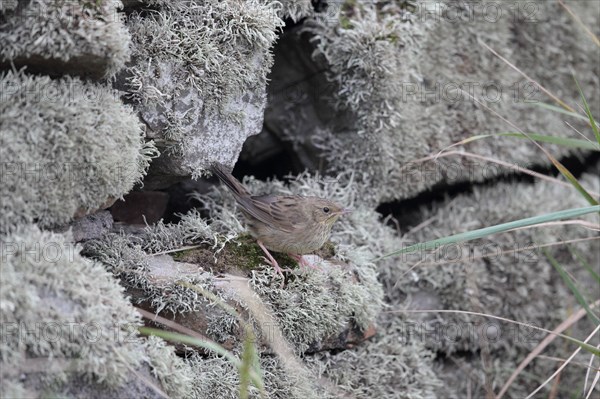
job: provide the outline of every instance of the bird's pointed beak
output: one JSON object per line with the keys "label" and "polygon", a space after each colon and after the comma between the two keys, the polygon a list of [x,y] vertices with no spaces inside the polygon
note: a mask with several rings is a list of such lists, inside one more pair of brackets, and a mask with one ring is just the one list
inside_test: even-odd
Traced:
{"label": "bird's pointed beak", "polygon": [[340,212],[341,215],[344,215],[349,214],[353,212],[353,209],[349,208],[343,208]]}

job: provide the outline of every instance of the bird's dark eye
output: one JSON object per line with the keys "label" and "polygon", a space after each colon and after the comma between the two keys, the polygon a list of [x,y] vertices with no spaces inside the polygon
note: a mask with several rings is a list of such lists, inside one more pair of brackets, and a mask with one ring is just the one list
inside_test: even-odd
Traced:
{"label": "bird's dark eye", "polygon": [[330,211],[331,210],[327,207],[324,207],[323,210],[324,213],[329,213]]}

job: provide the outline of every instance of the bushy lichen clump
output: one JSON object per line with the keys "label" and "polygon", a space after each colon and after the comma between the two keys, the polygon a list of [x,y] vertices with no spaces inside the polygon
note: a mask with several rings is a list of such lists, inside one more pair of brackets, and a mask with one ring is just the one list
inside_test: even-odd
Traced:
{"label": "bushy lichen clump", "polygon": [[[2,341],[2,372],[27,373],[27,358],[48,358],[71,363],[79,376],[87,378],[91,381],[102,381],[115,385],[123,382],[130,369],[138,366],[143,358],[138,341],[133,339],[140,320],[123,294],[123,290],[100,265],[80,256],[79,249],[68,242],[68,238],[58,234],[43,232],[35,226],[22,226],[13,234],[3,239],[1,268],[2,280],[0,295],[2,299],[1,318],[3,327],[10,328]],[[67,369],[57,370],[56,379],[66,378]]]}
{"label": "bushy lichen clump", "polygon": [[[331,68],[327,73],[330,79],[334,81],[338,87],[337,106],[343,109],[347,108],[356,113],[358,118],[356,131],[359,135],[371,138],[381,138],[382,133],[398,126],[401,120],[398,94],[402,89],[401,59],[398,55],[406,45],[413,44],[404,42],[415,36],[415,28],[402,19],[403,11],[395,7],[391,10],[387,6],[384,12],[378,10],[373,2],[354,2],[355,6],[341,7],[334,5],[327,12],[326,17],[320,18],[317,14],[314,21],[308,21],[308,25],[314,35],[316,47],[315,55],[323,57]],[[340,26],[340,21],[352,14],[350,26]]]}
{"label": "bushy lichen clump", "polygon": [[[484,241],[443,248],[433,255],[421,253],[383,259],[376,263],[388,307],[383,309],[401,312],[387,314],[381,328],[381,336],[374,338],[379,344],[368,343],[355,350],[365,354],[361,356],[352,351],[343,352],[339,359],[320,367],[331,368],[330,378],[347,383],[343,388],[366,395],[374,389],[382,394],[389,386],[374,387],[372,382],[377,376],[361,379],[351,359],[364,359],[365,369],[370,369],[372,362],[384,361],[379,350],[384,347],[393,348],[395,340],[410,340],[414,350],[421,351],[425,346],[450,356],[482,351],[482,341],[487,342],[495,366],[492,372],[497,383],[504,382],[515,364],[539,341],[540,335],[528,330],[468,316],[440,314],[402,314],[403,309],[449,309],[478,311],[546,327],[556,324],[564,317],[564,298],[570,297],[563,283],[540,251],[536,249],[527,249],[529,245],[536,245],[585,236],[584,230],[574,231],[570,225],[557,228],[530,229],[498,235]],[[355,200],[360,189],[328,177],[322,180],[302,174],[285,185],[279,181],[261,182],[248,177],[243,183],[254,193],[312,194],[331,198],[355,208],[353,215],[337,221],[331,240],[338,242],[336,252],[338,257],[349,257],[352,262],[362,267],[377,257],[413,244],[459,232],[553,211],[587,205],[575,191],[547,182],[539,182],[534,185],[502,183],[496,186],[475,188],[474,194],[466,194],[434,206],[433,210],[422,208],[420,220],[429,221],[426,228],[415,228],[398,237],[396,231],[380,221],[377,213]],[[290,325],[294,325],[296,312],[289,304],[303,300],[310,304],[319,302],[320,292],[294,292],[293,282],[290,291],[281,294],[275,287],[267,287],[267,295],[273,295],[276,299],[268,300]],[[214,205],[205,199],[210,206],[223,207],[225,221],[234,213],[235,201],[223,192],[225,201]],[[586,175],[581,181],[590,191],[599,192],[598,176]],[[586,259],[594,259],[594,246],[580,242],[577,246]],[[302,326],[293,326],[286,334],[310,334],[315,332]],[[480,259],[476,257],[493,252],[518,249],[523,251]],[[393,359],[392,367],[404,368],[404,354]],[[476,259],[465,263],[457,262],[457,247],[465,260]],[[536,369],[540,375],[548,374],[547,364]],[[477,329],[482,325],[487,326],[483,341]],[[455,374],[441,375],[442,379],[454,379]],[[422,365],[424,372],[432,365],[429,361]],[[450,385],[458,392],[465,392],[454,384]],[[546,198],[560,198],[560,201],[547,201]],[[340,181],[349,181],[350,177],[341,177]],[[500,331],[500,336],[496,340],[494,333]],[[409,270],[420,260],[421,265]],[[262,274],[256,273],[255,279],[260,279]],[[312,275],[304,278],[313,279],[319,276]],[[360,382],[350,382],[355,376]]]}
{"label": "bushy lichen clump", "polygon": [[318,349],[323,340],[346,329],[348,325],[355,326],[361,331],[366,331],[381,307],[380,297],[381,289],[374,274],[359,276],[357,284],[347,272],[332,265],[333,270],[303,273],[288,281],[284,290],[269,283],[271,271],[255,272],[251,281],[252,287],[272,308],[285,336],[294,346],[298,353],[310,350],[313,345]]}
{"label": "bushy lichen clump", "polygon": [[156,150],[151,142],[145,143],[140,123],[131,108],[122,104],[114,92],[105,86],[95,85],[70,77],[55,80],[42,76],[30,76],[21,71],[0,73],[0,156],[2,163],[0,194],[2,201],[0,216],[0,233],[6,233],[19,224],[37,222],[40,227],[48,227],[67,223],[76,215],[80,216],[120,197],[130,191],[143,177]]}
{"label": "bushy lichen clump", "polygon": [[[251,0],[242,1],[162,2],[160,12],[147,12],[134,13],[128,21],[133,30],[135,45],[134,55],[153,62],[164,61],[186,65],[185,71],[188,75],[188,85],[200,89],[204,98],[212,103],[206,105],[210,111],[219,111],[215,105],[227,103],[231,98],[245,92],[250,92],[263,84],[272,61],[269,50],[276,37],[276,29],[282,24],[277,22],[276,11],[273,5],[267,5],[263,2]],[[154,99],[161,100],[160,93],[152,92],[152,88],[141,85],[138,91],[133,91],[142,103]],[[258,71],[248,70],[250,58],[259,49],[265,61]],[[137,67],[130,70],[137,76],[132,80],[149,78],[143,74],[148,72]],[[186,89],[182,80],[177,90]]]}
{"label": "bushy lichen clump", "polygon": [[[196,292],[179,284],[181,282],[198,285],[207,289],[211,289],[213,276],[199,269],[197,273],[182,275],[178,278],[163,282],[153,280],[153,263],[162,261],[153,256],[153,252],[173,249],[173,246],[180,245],[195,244],[212,240],[216,237],[197,215],[197,213],[187,219],[195,219],[200,227],[192,232],[184,230],[185,221],[181,224],[168,227],[161,224],[147,229],[145,236],[139,237],[128,235],[111,233],[98,240],[91,241],[86,243],[85,254],[103,263],[108,270],[123,281],[127,287],[141,289],[144,294],[136,299],[143,302],[148,301],[153,308],[158,312],[164,309],[174,313],[183,312],[189,312],[198,307],[199,302],[205,304],[206,300]],[[198,241],[184,239],[189,234],[195,237]]]}
{"label": "bushy lichen clump", "polygon": [[[334,257],[351,265],[352,274],[347,269],[336,265],[325,266],[323,271],[302,273],[288,280],[284,289],[280,289],[276,284],[269,284],[273,273],[271,269],[253,271],[251,285],[272,308],[286,337],[302,352],[350,322],[364,331],[375,318],[381,308],[382,292],[372,260],[379,245],[373,242],[367,230],[370,226],[379,231],[378,215],[357,203],[357,209],[348,217],[337,222],[334,228],[331,239],[337,246]],[[352,184],[342,185],[335,179],[303,174],[290,180],[288,186],[277,180],[262,182],[249,177],[243,181],[251,193],[258,193],[314,195],[333,199],[347,206],[353,205],[356,192]],[[244,217],[236,214],[237,205],[231,196],[221,187],[208,196],[198,197],[212,213],[218,231],[241,231],[242,227],[239,222]],[[370,221],[367,227],[359,227],[366,221]],[[307,317],[313,321],[307,323]]]}
{"label": "bushy lichen clump", "polygon": [[[195,398],[218,399],[237,399],[239,395],[239,386],[240,382],[239,375],[235,367],[222,358],[211,356],[204,358],[194,354],[185,361],[194,372],[191,397]],[[303,399],[307,398],[322,399],[331,397],[317,393],[317,386],[300,373],[286,372],[277,359],[271,356],[263,356],[259,360],[264,379],[266,398],[273,399]],[[262,397],[258,389],[250,384],[249,389],[250,398],[257,399]]]}
{"label": "bushy lichen clump", "polygon": [[311,4],[311,0],[282,0],[280,2],[282,7],[279,15],[285,18],[288,17],[296,22],[305,17],[312,15],[313,11],[313,5]]}
{"label": "bushy lichen clump", "polygon": [[426,146],[413,136],[406,137],[397,133],[407,110],[401,95],[405,84],[413,79],[411,68],[416,68],[414,57],[419,47],[419,40],[425,31],[422,23],[410,23],[410,14],[393,1],[381,5],[374,2],[353,1],[333,4],[321,15],[317,14],[307,22],[307,30],[312,33],[316,48],[313,55],[317,60],[323,59],[328,68],[327,77],[336,87],[333,100],[338,111],[354,119],[350,129],[331,126],[314,135],[312,142],[320,149],[334,171],[354,170],[358,181],[365,185],[362,196],[365,200],[378,201],[387,191],[385,186],[378,184],[379,190],[368,190],[366,186],[373,187],[372,180],[387,176],[392,165],[386,162],[370,162],[370,160],[381,160],[388,155],[390,150],[400,147],[408,153],[421,153]]}
{"label": "bushy lichen clump", "polygon": [[[383,280],[390,282],[386,287],[386,296],[393,310],[412,309],[435,309],[464,310],[485,313],[551,329],[565,319],[575,302],[567,287],[545,256],[541,246],[591,236],[587,229],[568,224],[524,229],[496,235],[477,241],[439,247],[436,251],[423,252],[399,257],[396,264],[389,263],[381,270]],[[576,191],[550,182],[541,181],[535,184],[517,183],[502,183],[489,187],[475,187],[472,194],[464,194],[436,205],[431,209],[423,207],[420,220],[428,221],[427,228],[416,229],[405,235],[406,245],[429,240],[457,233],[551,212],[589,205]],[[423,313],[409,316],[405,331],[430,348],[454,358],[459,358],[466,353],[486,353],[493,362],[487,371],[496,385],[504,383],[518,362],[543,339],[544,334],[531,329],[486,318],[456,314]],[[573,274],[583,292],[594,292],[588,273],[576,266],[579,262],[569,254],[568,244],[545,247]],[[580,242],[575,244],[583,258],[589,261],[597,258],[598,245],[592,242]],[[592,192],[598,192],[600,186],[597,175],[584,175],[580,181]],[[521,380],[511,389],[522,397],[533,388],[531,381]],[[550,375],[553,365],[539,361],[531,371],[536,375]],[[439,375],[459,392],[464,392],[464,385],[457,389],[454,372]],[[589,215],[590,221],[597,223],[598,215]],[[558,344],[553,353],[559,353],[565,349]],[[480,378],[484,379],[482,370],[473,370]],[[567,371],[563,378],[572,378]]]}
{"label": "bushy lichen clump", "polygon": [[1,248],[0,320],[3,328],[3,338],[0,344],[0,367],[2,378],[1,397],[37,397],[45,394],[73,396],[79,397],[92,395],[129,397],[138,395],[156,397],[156,387],[175,397],[189,397],[193,372],[186,363],[175,355],[173,348],[156,338],[143,339],[136,334],[141,322],[140,317],[124,295],[123,289],[103,266],[80,255],[80,248],[71,243],[69,236],[41,231],[36,225],[20,226],[14,233],[3,238]]}
{"label": "bushy lichen clump", "polygon": [[272,63],[271,47],[276,38],[276,31],[284,24],[278,14],[280,3],[254,0],[238,1],[210,1],[156,2],[160,11],[139,10],[133,12],[127,22],[133,38],[133,58],[139,62],[130,67],[124,75],[128,82],[126,89],[162,148],[167,149],[172,161],[163,158],[160,164],[167,174],[198,176],[215,160],[228,164],[234,163],[247,136],[259,133],[262,123],[262,112],[266,99],[265,91],[266,77]]}
{"label": "bushy lichen clump", "polygon": [[192,362],[184,360],[174,354],[174,348],[161,339],[153,336],[149,336],[144,344],[147,355],[145,362],[150,366],[152,375],[159,381],[165,392],[174,398],[183,398],[190,397],[194,389],[193,385],[195,372]]}
{"label": "bushy lichen clump", "polygon": [[[322,271],[310,271],[289,276],[283,289],[273,279],[275,274],[270,266],[249,272],[251,276],[250,286],[259,295],[272,312],[284,335],[300,354],[333,335],[347,329],[349,325],[363,331],[372,323],[381,308],[382,289],[377,280],[374,265],[368,262],[373,256],[360,248],[355,252],[351,249],[352,243],[340,247],[339,255],[353,266],[353,274],[341,266],[331,266]],[[98,241],[87,244],[86,253],[103,262],[113,272],[121,277],[127,286],[143,289],[145,300],[152,301],[152,306],[158,310],[164,309],[181,315],[206,304],[206,300],[198,293],[175,284],[161,286],[149,281],[152,254],[182,246],[204,242],[215,250],[231,251],[236,241],[235,235],[242,229],[231,198],[220,198],[225,193],[216,191],[203,199],[214,221],[208,226],[197,212],[184,215],[179,225],[162,225],[148,228],[140,237],[112,235]],[[193,388],[195,397],[233,397],[237,396],[238,375],[230,364],[221,358],[202,359],[193,358],[194,379]],[[273,357],[263,356],[261,364],[264,368],[268,397],[336,397],[330,393],[318,391],[300,375],[290,375]],[[335,193],[347,195],[346,199],[351,203],[352,189],[345,191],[335,180],[326,180],[323,185],[319,178],[303,175],[293,182],[291,191],[307,194],[329,196]],[[220,341],[225,341],[232,332],[232,317],[209,317],[208,335]],[[214,277],[204,272],[205,279],[200,281],[187,275],[176,278],[201,286],[205,289],[215,292]],[[270,188],[289,190],[280,181],[271,182]],[[262,182],[246,181],[252,189],[259,192]],[[352,235],[342,227],[333,236]],[[194,254],[191,250],[180,258],[185,260]],[[267,329],[264,333],[269,335],[269,326],[259,325],[258,329]],[[377,215],[372,211],[368,216],[376,222]],[[366,216],[363,210],[356,212],[359,218]],[[227,300],[241,300],[228,295]],[[241,308],[248,308],[241,302]],[[255,319],[250,311],[250,319]]]}
{"label": "bushy lichen clump", "polygon": [[407,398],[414,399],[444,397],[450,397],[449,392],[441,389],[442,383],[431,367],[436,354],[424,348],[421,342],[410,341],[400,318],[391,318],[386,315],[380,318],[380,331],[375,338],[351,350],[335,353],[321,353],[305,359],[311,370],[321,378],[327,378],[338,391],[336,397],[347,395],[357,399],[378,398]]}
{"label": "bushy lichen clump", "polygon": [[[331,2],[325,10],[316,13],[305,21],[305,30],[313,34],[315,69],[322,70],[333,85],[332,98],[320,98],[291,115],[275,115],[288,121],[276,134],[285,139],[299,139],[312,151],[317,148],[324,159],[328,170],[335,173],[351,169],[356,172],[356,180],[362,187],[361,197],[375,205],[380,202],[410,198],[438,184],[486,180],[509,171],[466,156],[441,157],[435,162],[423,162],[422,159],[466,138],[485,133],[500,132],[512,129],[493,110],[525,131],[550,131],[559,136],[572,136],[572,129],[555,129],[562,124],[559,114],[532,107],[532,103],[545,101],[540,90],[490,53],[481,43],[488,44],[530,76],[545,78],[540,82],[552,92],[564,93],[562,100],[579,101],[579,96],[565,65],[594,65],[588,58],[594,45],[559,6],[549,2],[518,3],[518,8],[535,7],[535,16],[516,13],[509,6],[486,0],[468,5],[446,2],[364,1]],[[526,166],[533,164],[550,164],[532,143],[516,142],[514,138],[499,137],[468,143],[469,151]],[[573,5],[591,27],[597,24],[598,2],[580,2]],[[340,118],[304,121],[303,114],[313,115],[310,110],[334,103]],[[588,98],[598,98],[598,80],[596,72],[580,73],[588,81],[583,86]],[[302,140],[303,124],[318,125],[310,139]],[[574,151],[560,146],[551,146],[554,156],[565,155]],[[500,10],[497,20],[489,22],[488,7]],[[325,91],[323,87],[310,87],[320,93]],[[541,50],[532,53],[531,46]],[[551,22],[547,24],[536,23],[542,20]],[[463,23],[457,23],[456,14]]]}
{"label": "bushy lichen clump", "polygon": [[[422,292],[434,293],[443,309],[469,309],[545,326],[558,322],[564,315],[564,298],[569,296],[564,285],[538,246],[586,236],[586,230],[567,226],[531,228],[500,234],[474,242],[441,247],[436,251],[428,253],[421,252],[401,258],[396,266],[382,270],[387,281],[398,282],[397,291],[388,293],[394,306],[405,303],[406,296]],[[435,206],[432,210],[423,208],[422,219],[431,221],[427,228],[415,231],[406,237],[413,242],[422,242],[463,231],[477,229],[527,217],[586,205],[585,200],[574,191],[550,182],[539,182],[533,185],[527,184],[514,184],[500,183],[492,187],[475,187],[472,195],[464,194]],[[450,334],[445,339],[429,341],[434,348],[443,350],[447,353],[476,350],[479,346],[477,335],[459,334],[456,338]],[[531,343],[523,341],[508,342],[509,334],[505,334],[501,339],[493,340],[491,347],[511,347],[511,351],[520,346],[528,347]],[[476,319],[462,315],[439,316],[449,325],[453,323],[466,327]],[[597,192],[599,187],[597,178],[589,175],[582,180],[590,189]],[[548,250],[568,253],[564,245]],[[406,275],[407,270],[418,262],[422,263]],[[477,209],[477,218],[473,218],[473,209]],[[591,249],[587,243],[584,247],[588,253]],[[549,307],[556,311],[548,312]]]}
{"label": "bushy lichen clump", "polygon": [[[360,248],[354,249],[350,243],[340,247],[341,251],[335,255],[351,264],[352,268],[335,266],[326,267],[324,271],[299,273],[286,279],[286,288],[280,288],[272,268],[265,265],[255,244],[247,242],[248,237],[241,234],[241,246],[238,247],[236,235],[243,229],[239,221],[244,219],[234,213],[235,207],[229,196],[226,201],[218,200],[223,192],[202,198],[214,221],[209,226],[195,210],[184,216],[179,224],[148,227],[143,235],[137,237],[113,234],[101,240],[87,244],[86,253],[103,262],[117,275],[126,281],[126,285],[144,290],[143,299],[151,302],[153,309],[186,313],[207,302],[201,295],[172,281],[165,287],[151,280],[152,254],[181,247],[203,243],[217,251],[228,252],[223,254],[217,253],[214,257],[227,256],[226,260],[233,263],[228,267],[244,270],[251,276],[251,286],[271,307],[286,337],[301,352],[350,325],[364,331],[375,318],[381,306],[382,289],[377,279],[374,267],[369,261],[375,255],[365,253]],[[334,181],[327,181],[323,186],[318,178],[305,175],[295,181],[292,190],[306,194],[319,195],[327,197],[345,191]],[[209,271],[213,264],[201,265],[206,273],[188,274],[180,277],[193,284],[199,284],[209,290],[214,290],[214,277]],[[352,235],[352,231],[339,227],[333,238]],[[260,183],[256,181],[248,182],[253,190],[260,192]],[[281,182],[272,182],[271,188],[286,190]],[[192,250],[178,259],[184,261],[194,254]],[[257,263],[254,271],[248,269],[248,260]],[[252,256],[241,252],[244,247],[251,250]],[[216,332],[223,330],[213,324],[211,329]],[[369,216],[376,221],[377,216],[372,211]],[[224,339],[219,332],[217,339]],[[358,210],[359,217],[365,216]]]}
{"label": "bushy lichen clump", "polygon": [[89,74],[97,78],[114,75],[129,59],[129,51],[130,37],[117,10],[121,1],[68,1],[34,0],[21,3],[23,7],[16,7],[16,1],[0,1],[0,10],[3,14],[2,29],[0,29],[0,62],[7,63],[12,62],[19,66],[28,65],[63,75],[66,69],[72,75]]}

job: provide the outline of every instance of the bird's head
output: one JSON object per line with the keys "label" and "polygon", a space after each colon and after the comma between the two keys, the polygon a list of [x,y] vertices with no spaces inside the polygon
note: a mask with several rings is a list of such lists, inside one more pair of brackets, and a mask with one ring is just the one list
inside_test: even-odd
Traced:
{"label": "bird's head", "polygon": [[347,208],[344,208],[338,204],[332,201],[320,198],[314,197],[310,198],[311,214],[315,222],[318,222],[319,224],[331,226],[337,221],[339,217],[343,215],[351,212],[351,210]]}

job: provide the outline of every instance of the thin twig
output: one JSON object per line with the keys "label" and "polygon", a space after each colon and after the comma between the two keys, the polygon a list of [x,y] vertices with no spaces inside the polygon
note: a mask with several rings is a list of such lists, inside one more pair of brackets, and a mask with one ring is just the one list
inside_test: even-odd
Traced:
{"label": "thin twig", "polygon": [[[473,153],[460,151],[449,151],[442,154],[432,155],[414,160],[408,164],[400,168],[400,171],[407,168],[416,163],[422,163],[433,160],[437,157],[438,158],[452,156],[456,155],[459,156],[484,160],[487,162],[494,163],[508,168],[517,172],[519,172],[560,185],[567,187],[572,187],[571,183],[564,182],[556,178],[551,177],[517,165],[512,164],[508,162],[488,157]],[[590,194],[600,198],[600,193],[591,192]]]}
{"label": "thin twig", "polygon": [[591,38],[595,43],[596,45],[600,47],[600,40],[583,22],[564,2],[563,0],[558,0],[559,3],[571,16],[585,31]]}
{"label": "thin twig", "polygon": [[482,41],[479,43],[497,57],[504,62],[513,69],[524,77],[530,82],[534,84],[547,95],[553,100],[564,108],[574,113],[577,113],[573,108],[561,100],[555,95],[548,90],[536,81],[530,77],[509,61]]}
{"label": "thin twig", "polygon": [[403,275],[412,270],[415,265],[426,266],[438,266],[446,264],[461,263],[468,263],[484,259],[517,253],[518,252],[533,250],[561,245],[563,245],[580,242],[596,240],[600,240],[600,236],[595,236],[593,237],[588,237],[580,239],[575,239],[537,245],[530,245],[522,248],[491,253],[478,256],[468,257],[464,258],[434,262],[428,262],[424,263],[421,261],[414,265],[406,272]]}
{"label": "thin twig", "polygon": [[[557,376],[569,363],[579,352],[581,349],[580,345],[565,362],[549,377],[524,399],[530,399],[539,391],[549,382]],[[587,343],[600,329],[600,324],[594,330],[583,342],[587,344]]]}
{"label": "thin twig", "polygon": [[152,253],[151,256],[155,256],[162,255],[166,254],[179,252],[191,249],[194,249],[202,247],[204,245],[193,245],[191,246],[181,247],[179,248],[163,251],[155,253]]}

